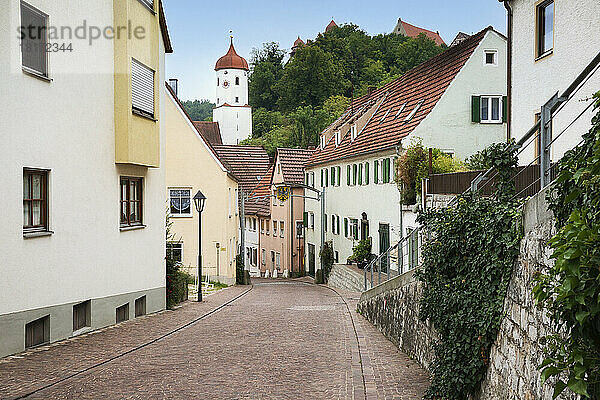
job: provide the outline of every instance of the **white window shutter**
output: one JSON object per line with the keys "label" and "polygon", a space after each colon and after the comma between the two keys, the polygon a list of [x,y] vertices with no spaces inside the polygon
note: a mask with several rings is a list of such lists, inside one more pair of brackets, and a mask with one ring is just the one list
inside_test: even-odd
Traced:
{"label": "white window shutter", "polygon": [[154,71],[132,58],[132,106],[133,108],[148,114],[154,118]]}

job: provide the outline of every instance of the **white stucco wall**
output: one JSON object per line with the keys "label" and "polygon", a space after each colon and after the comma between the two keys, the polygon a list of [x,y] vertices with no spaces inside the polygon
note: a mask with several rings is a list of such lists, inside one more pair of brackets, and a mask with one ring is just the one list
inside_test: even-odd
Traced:
{"label": "white stucco wall", "polygon": [[[507,42],[502,36],[489,30],[464,66],[430,113],[401,144],[406,148],[414,138],[421,138],[425,147],[433,147],[452,152],[462,160],[493,143],[505,142],[507,137],[506,128],[506,123],[497,123],[491,124],[471,122],[471,96],[491,95],[506,96],[507,68]],[[498,65],[488,65],[484,64],[485,50],[497,50]]]}
{"label": "white stucco wall", "polygon": [[223,144],[237,144],[241,141],[251,136],[252,132],[252,109],[248,106],[221,106],[213,110],[213,121],[219,122],[219,125],[222,138]]}
{"label": "white stucco wall", "polygon": [[[535,121],[535,114],[540,112],[541,106],[551,97],[558,92],[562,93],[600,51],[600,25],[597,20],[600,13],[600,2],[596,0],[555,0],[554,37],[553,54],[538,61],[535,60],[535,0],[511,0],[514,18],[512,76],[512,112],[511,135],[518,140],[532,127]],[[553,124],[554,136],[558,135],[591,101],[586,99],[600,89],[600,72],[596,72],[561,112],[560,110]],[[555,142],[551,151],[552,160],[557,161],[566,151],[579,143],[583,134],[589,130],[592,113],[591,109],[584,115]],[[529,146],[521,158],[521,163],[529,163],[533,158],[533,146]]]}
{"label": "white stucco wall", "polygon": [[[8,313],[165,286],[164,251],[164,195],[165,191],[164,148],[164,110],[162,106],[159,117],[161,128],[161,169],[115,165],[113,42],[109,40],[97,40],[90,46],[74,43],[73,53],[54,53],[49,55],[51,83],[22,74],[17,27],[19,23],[19,2],[10,0],[0,16],[0,91],[4,106],[0,108],[0,131],[3,141],[0,151],[0,183],[3,189],[0,231],[3,244],[0,254],[0,314]],[[50,236],[27,239],[23,237],[23,167],[50,168],[49,192],[50,228],[54,233]],[[47,0],[32,0],[28,2],[49,14],[53,25],[79,26],[84,19],[98,26],[111,25],[113,20],[112,2],[93,0],[86,3],[86,7],[67,7],[64,3]],[[144,229],[125,231],[119,230],[119,178],[122,174],[144,177]],[[159,81],[164,82],[164,46],[161,51]],[[164,104],[163,94],[157,100]]]}

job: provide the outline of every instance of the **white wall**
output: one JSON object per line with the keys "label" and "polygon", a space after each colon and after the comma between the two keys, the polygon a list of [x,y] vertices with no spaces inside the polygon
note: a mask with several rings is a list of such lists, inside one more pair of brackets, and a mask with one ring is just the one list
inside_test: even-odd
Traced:
{"label": "white wall", "polygon": [[219,122],[219,125],[222,138],[223,144],[237,144],[241,141],[251,136],[252,132],[252,109],[248,106],[222,106],[217,108],[213,109],[213,121]]}
{"label": "white wall", "polygon": [[[218,79],[219,84],[216,88],[216,96],[215,103],[217,107],[226,103],[232,106],[240,106],[248,104],[248,71],[237,69],[224,69],[216,71],[216,79]],[[239,85],[235,85],[236,78],[239,78]],[[228,82],[228,86],[224,86],[224,82]],[[236,103],[236,96],[238,100]]]}
{"label": "white wall", "polygon": [[[3,142],[0,151],[0,184],[3,188],[0,233],[3,245],[0,254],[0,314],[165,286],[164,252],[165,168],[119,167],[115,165],[113,41],[99,40],[90,46],[74,42],[72,53],[53,53],[49,55],[52,83],[22,74],[17,28],[19,21],[19,1],[11,0],[0,16],[0,91],[4,106],[0,108],[0,132]],[[50,168],[50,229],[55,232],[51,236],[29,239],[23,238],[22,215],[23,167]],[[77,26],[85,19],[89,24],[111,25],[113,20],[112,2],[89,0],[83,8],[75,1],[30,0],[29,3],[50,15],[51,24]],[[119,230],[119,175],[135,175],[144,177],[144,229],[124,232]],[[164,110],[161,106],[161,162],[164,162]],[[164,81],[164,57],[161,56],[159,81]]]}
{"label": "white wall", "polygon": [[[512,86],[512,112],[511,135],[517,139],[523,136],[533,125],[535,121],[534,116],[548,99],[558,92],[562,93],[600,51],[600,25],[597,20],[600,13],[600,2],[596,0],[555,0],[555,8],[554,47],[552,55],[535,61],[535,0],[513,0],[511,2],[514,16]],[[554,136],[558,135],[591,101],[586,99],[600,89],[600,72],[596,72],[586,84],[557,116],[553,124]],[[581,135],[589,130],[592,113],[591,109],[584,115],[554,143],[551,156],[554,161],[558,160],[565,151],[580,143]],[[533,158],[533,146],[529,146],[521,158],[521,163],[529,163]]]}
{"label": "white wall", "polygon": [[[457,157],[463,160],[491,144],[506,141],[506,123],[488,124],[471,122],[471,96],[490,95],[506,96],[507,68],[507,44],[505,39],[493,31],[488,31],[452,83],[429,114],[402,143],[403,148],[409,146],[413,138],[421,138],[425,147],[433,147],[448,151],[453,151]],[[498,65],[484,65],[485,50],[498,50]]]}

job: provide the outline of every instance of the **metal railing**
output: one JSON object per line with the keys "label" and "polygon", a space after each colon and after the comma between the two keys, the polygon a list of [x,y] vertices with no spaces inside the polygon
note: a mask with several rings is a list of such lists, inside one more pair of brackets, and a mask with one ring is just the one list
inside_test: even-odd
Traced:
{"label": "metal railing", "polygon": [[[516,150],[520,160],[529,160],[528,164],[516,168],[511,180],[522,183],[512,198],[525,197],[534,195],[547,186],[556,178],[557,173],[556,168],[557,164],[552,162],[552,149],[570,128],[595,105],[592,98],[585,99],[590,103],[578,111],[573,119],[565,123],[557,135],[553,135],[553,122],[556,117],[568,104],[587,82],[600,68],[600,54],[599,52],[582,72],[561,95],[557,93],[548,100],[541,108],[538,121],[516,142],[507,144],[506,151]],[[365,291],[388,280],[418,267],[421,261],[422,245],[426,239],[423,228],[419,226],[394,245],[374,258],[364,269],[364,287]],[[470,187],[462,193],[491,193],[496,183],[495,178],[498,173],[493,167],[476,176],[471,182]],[[458,196],[448,203],[448,207],[455,206],[458,200]],[[524,152],[528,150],[532,152],[531,158]],[[529,175],[525,180],[523,184],[524,175]],[[572,149],[577,146],[567,146]]]}

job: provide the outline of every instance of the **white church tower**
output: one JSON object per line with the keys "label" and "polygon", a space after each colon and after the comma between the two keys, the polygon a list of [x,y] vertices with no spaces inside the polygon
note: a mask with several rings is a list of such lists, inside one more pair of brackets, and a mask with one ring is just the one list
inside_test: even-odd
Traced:
{"label": "white church tower", "polygon": [[252,112],[251,108],[248,104],[248,76],[249,70],[247,61],[236,53],[232,37],[229,52],[218,60],[215,67],[216,75],[216,105],[213,111],[213,121],[219,123],[223,144],[236,144],[252,135]]}

